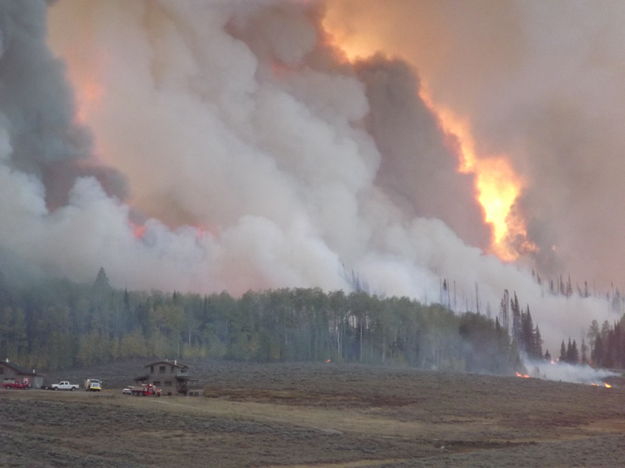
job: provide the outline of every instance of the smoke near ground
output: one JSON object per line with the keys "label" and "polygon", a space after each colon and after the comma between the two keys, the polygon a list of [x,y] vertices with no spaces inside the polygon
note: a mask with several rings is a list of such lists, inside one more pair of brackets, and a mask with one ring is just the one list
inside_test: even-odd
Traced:
{"label": "smoke near ground", "polygon": [[[90,280],[102,265],[116,287],[243,292],[249,289],[317,286],[327,289],[352,289],[351,271],[355,271],[374,293],[411,296],[426,302],[444,301],[456,309],[496,313],[504,289],[514,290],[529,306],[548,346],[554,350],[563,336],[579,337],[592,318],[600,321],[614,317],[602,299],[551,296],[520,266],[505,264],[483,252],[490,234],[475,199],[471,175],[457,173],[457,143],[440,128],[436,117],[419,98],[419,74],[407,62],[378,55],[352,66],[329,43],[322,25],[326,6],[322,2],[114,0],[100,1],[62,0],[49,7],[42,1],[0,2],[0,234],[0,250],[37,272]],[[557,236],[562,228],[545,210],[562,208],[559,182],[528,193],[522,204],[540,235]],[[501,146],[517,138],[512,157],[539,140],[511,131],[498,90],[491,87],[489,121],[476,120],[480,136],[489,130],[488,122],[501,122],[501,138],[488,143]],[[520,170],[537,175],[530,188],[541,187],[548,177],[526,156]],[[549,115],[539,107],[528,106],[522,131]],[[467,97],[477,96],[479,76],[466,75]],[[562,164],[549,144],[540,162]],[[440,278],[448,278],[454,289],[442,298]],[[580,220],[573,209],[567,210],[567,229]],[[541,195],[547,196],[542,210],[532,212]],[[574,145],[578,153],[568,151],[566,156],[582,158],[582,146]],[[441,89],[450,84],[449,77],[440,71]],[[545,139],[558,137],[541,125]],[[361,19],[346,10],[345,22]],[[573,172],[582,170],[577,163],[564,165]],[[508,55],[492,45],[492,55]],[[555,181],[566,177],[566,172],[557,172]]]}
{"label": "smoke near ground", "polygon": [[536,361],[526,360],[524,363],[529,373],[528,375],[533,378],[574,383],[581,383],[589,385],[597,385],[604,386],[604,379],[618,375],[620,374],[603,369],[597,369],[593,368],[588,365],[577,365],[561,362],[557,363],[544,361]]}

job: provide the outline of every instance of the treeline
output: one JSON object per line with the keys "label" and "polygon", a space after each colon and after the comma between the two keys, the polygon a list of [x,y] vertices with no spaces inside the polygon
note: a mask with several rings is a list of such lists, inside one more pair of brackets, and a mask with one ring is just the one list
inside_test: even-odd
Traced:
{"label": "treeline", "polygon": [[605,320],[600,328],[598,321],[594,320],[591,324],[587,335],[590,349],[590,362],[597,367],[616,368],[625,368],[625,318],[623,318],[611,325]]}
{"label": "treeline", "polygon": [[538,272],[532,269],[532,276],[536,282],[542,289],[545,294],[549,294],[553,296],[559,296],[570,297],[575,296],[583,298],[587,298],[591,297],[603,299],[608,303],[613,311],[621,313],[625,313],[625,297],[620,291],[620,289],[613,284],[606,290],[597,289],[593,286],[589,285],[587,281],[573,284],[570,274],[566,280],[562,275],[555,278],[543,279]]}
{"label": "treeline", "polygon": [[576,340],[571,340],[569,337],[567,345],[562,340],[558,361],[573,364],[590,364],[588,357],[588,347],[586,344],[584,339],[582,339],[580,348],[578,348]]}
{"label": "treeline", "polygon": [[575,339],[568,339],[568,343],[562,341],[560,351],[559,361],[575,364],[588,364],[596,367],[625,369],[625,316],[611,325],[606,319],[601,325],[595,320],[593,320],[587,332],[587,341],[582,339],[579,348]]}
{"label": "treeline", "polygon": [[[54,369],[105,363],[119,359],[139,357],[172,357],[185,358],[206,357],[255,361],[336,361],[406,365],[427,369],[445,369],[499,373],[509,373],[521,367],[517,347],[501,324],[477,313],[455,314],[441,305],[424,305],[407,298],[382,298],[359,292],[347,294],[341,291],[326,293],[318,289],[285,289],[247,293],[236,299],[225,293],[209,295],[114,290],[102,269],[93,285],[81,285],[66,281],[49,281],[24,289],[9,288],[0,281],[0,358],[6,357],[25,366],[41,369]],[[521,321],[520,334],[535,329]],[[523,348],[528,346],[523,338]]]}
{"label": "treeline", "polygon": [[497,326],[500,322],[502,326],[510,335],[512,340],[513,346],[518,348],[519,351],[534,360],[549,356],[548,351],[544,357],[542,351],[542,339],[538,325],[534,325],[529,306],[526,306],[525,311],[521,310],[518,297],[516,293],[510,296],[509,291],[505,289],[500,305],[500,310],[497,319]]}

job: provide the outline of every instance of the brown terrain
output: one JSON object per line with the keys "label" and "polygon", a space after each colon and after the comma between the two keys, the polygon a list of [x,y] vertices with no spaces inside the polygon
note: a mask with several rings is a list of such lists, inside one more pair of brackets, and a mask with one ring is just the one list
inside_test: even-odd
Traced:
{"label": "brown terrain", "polygon": [[365,366],[325,364],[246,364],[212,361],[192,363],[192,368],[204,390],[205,397],[130,397],[120,392],[141,370],[142,362],[126,363],[48,376],[52,378],[68,378],[79,384],[88,376],[104,378],[106,389],[100,393],[23,390],[0,390],[0,466],[92,466],[349,467],[434,466],[617,466],[625,462],[625,379],[613,378],[614,388],[508,377],[444,373]]}

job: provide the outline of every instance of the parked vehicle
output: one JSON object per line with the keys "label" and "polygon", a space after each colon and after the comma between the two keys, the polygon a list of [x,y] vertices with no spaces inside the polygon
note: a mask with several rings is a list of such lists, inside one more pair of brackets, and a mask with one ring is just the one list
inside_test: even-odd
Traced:
{"label": "parked vehicle", "polygon": [[26,389],[30,387],[30,382],[28,378],[25,378],[21,380],[6,380],[2,383],[2,387],[6,389]]}
{"label": "parked vehicle", "polygon": [[102,381],[99,379],[90,378],[86,380],[85,379],[84,387],[85,391],[101,391],[102,389]]}
{"label": "parked vehicle", "polygon": [[[161,389],[156,387],[152,384],[143,384],[140,386],[134,386],[128,387],[131,395],[136,396],[152,396],[161,397]],[[127,393],[125,388],[122,393]]]}
{"label": "parked vehicle", "polygon": [[64,380],[65,381],[60,381],[59,383],[51,385],[52,390],[62,390],[71,391],[80,389],[78,384],[72,384],[68,381]]}

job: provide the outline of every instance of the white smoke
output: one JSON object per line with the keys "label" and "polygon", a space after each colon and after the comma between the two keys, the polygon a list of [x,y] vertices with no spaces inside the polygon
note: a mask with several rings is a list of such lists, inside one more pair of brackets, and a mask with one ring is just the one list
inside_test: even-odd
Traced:
{"label": "white smoke", "polygon": [[575,383],[580,383],[590,385],[603,385],[603,380],[609,377],[620,375],[605,369],[597,369],[593,368],[588,365],[576,365],[568,363],[560,362],[534,361],[525,361],[525,366],[529,373],[530,377],[548,380]]}
{"label": "white smoke", "polygon": [[[404,64],[379,57],[356,68],[343,63],[325,43],[320,23],[322,3],[275,1],[60,0],[50,7],[51,42],[77,81],[77,99],[94,135],[92,147],[86,130],[75,123],[71,94],[58,95],[66,86],[60,66],[45,46],[45,2],[28,0],[0,4],[0,29],[5,51],[0,58],[0,87],[27,101],[32,112],[22,114],[0,100],[0,247],[42,271],[81,280],[93,277],[101,265],[116,286],[241,293],[249,289],[291,286],[350,289],[345,271],[355,270],[375,293],[409,296],[429,302],[441,301],[441,278],[453,279],[455,310],[474,310],[477,303],[495,315],[504,290],[516,290],[522,303],[527,302],[552,352],[563,337],[580,337],[592,319],[602,320],[614,317],[603,300],[550,297],[521,266],[504,264],[464,241],[481,246],[487,232],[474,199],[469,176],[456,174],[456,154],[417,92],[416,73]],[[37,81],[20,76],[20,60],[22,54],[40,67]],[[94,82],[103,90],[92,102],[81,102],[81,90]],[[39,125],[41,115],[62,115],[61,123]],[[17,27],[24,17],[33,19],[30,36]],[[27,145],[29,131],[39,145]],[[133,224],[145,226],[139,237]],[[402,108],[399,119],[391,102]]]}

